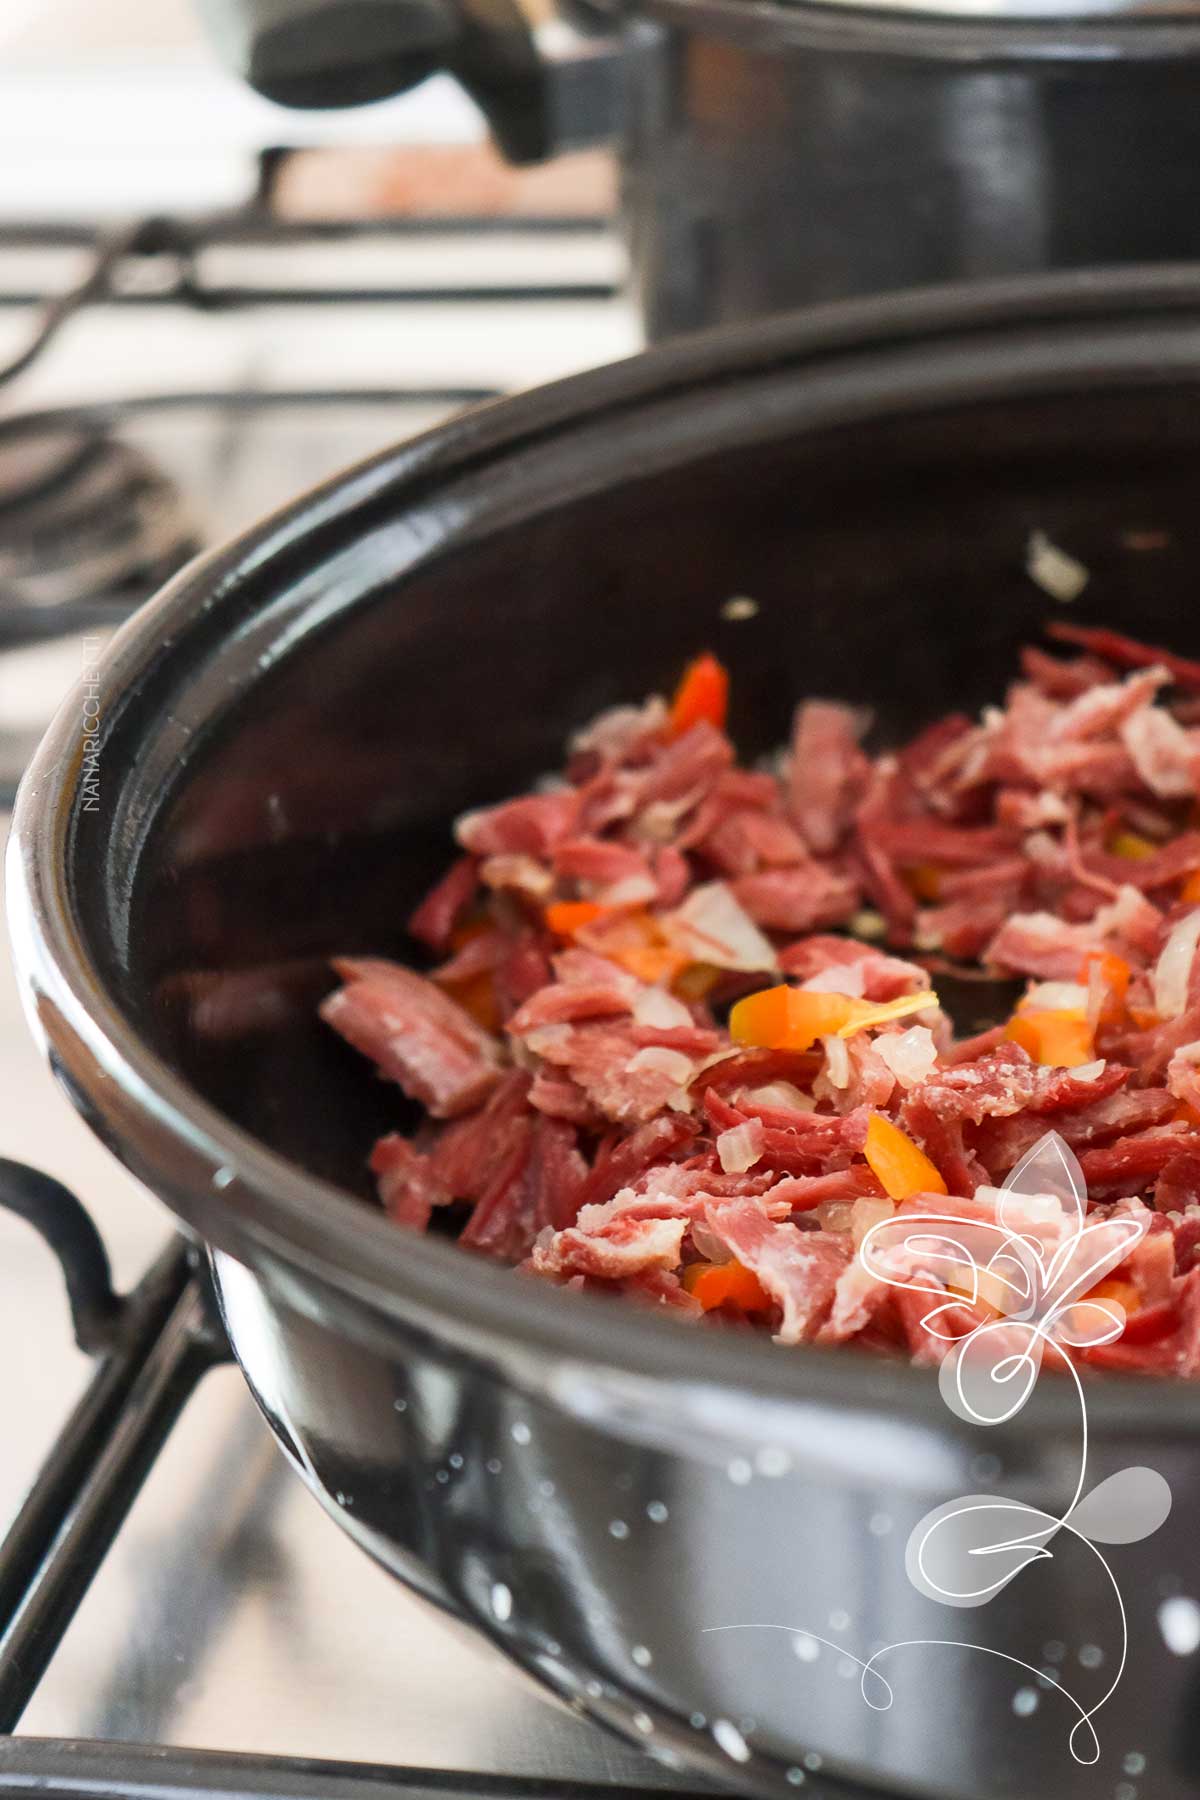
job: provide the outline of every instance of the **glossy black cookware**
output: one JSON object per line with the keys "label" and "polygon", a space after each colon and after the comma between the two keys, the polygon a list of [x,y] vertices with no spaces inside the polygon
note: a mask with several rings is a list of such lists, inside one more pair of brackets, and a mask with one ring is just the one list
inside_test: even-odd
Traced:
{"label": "glossy black cookware", "polygon": [[[851,1352],[785,1351],[755,1337],[690,1330],[641,1309],[558,1292],[392,1226],[369,1204],[365,1152],[403,1103],[314,1019],[331,951],[405,952],[404,914],[445,859],[453,814],[515,790],[558,762],[563,736],[601,706],[664,686],[688,653],[710,644],[733,670],[732,732],[747,756],[780,742],[798,694],[836,694],[874,706],[882,735],[997,696],[1052,603],[1023,573],[1028,534],[1040,528],[1088,565],[1087,615],[1200,654],[1200,278],[1182,271],[891,298],[697,340],[470,413],[343,476],[191,568],[120,633],[101,670],[99,763],[84,764],[82,699],[67,702],[26,779],[11,854],[11,920],[31,1016],[66,1089],[103,1139],[210,1249],[230,1335],[252,1388],[293,1464],[338,1522],[384,1565],[474,1626],[551,1688],[659,1754],[760,1792],[866,1784],[927,1794],[1156,1800],[1197,1791],[1200,1613],[1194,1519],[1200,1463],[1194,1388],[1093,1381],[1087,1482],[1144,1463],[1171,1483],[1175,1508],[1155,1536],[1107,1553],[1128,1613],[1129,1667],[1096,1721],[1101,1761],[1086,1767],[1067,1750],[1075,1715],[1051,1677],[1092,1706],[1117,1674],[1122,1644],[1115,1590],[1083,1540],[1061,1542],[985,1608],[964,1612],[923,1598],[905,1575],[905,1540],[928,1508],[980,1490],[1065,1509],[1080,1469],[1080,1414],[1069,1382],[1045,1377],[1013,1425],[986,1431],[957,1421],[928,1374]],[[888,1709],[854,1663],[887,1643]],[[733,594],[758,601],[754,618],[722,618]]]}
{"label": "glossy black cookware", "polygon": [[642,315],[652,338],[792,307],[913,285],[1117,263],[1164,261],[1200,255],[1200,11],[1195,0],[563,0],[562,9],[590,33],[574,47],[533,31],[518,0],[197,0],[219,52],[252,85],[285,105],[330,107],[395,93],[439,68],[450,71],[481,106],[497,143],[508,157],[525,162],[609,136],[621,157],[623,218]]}

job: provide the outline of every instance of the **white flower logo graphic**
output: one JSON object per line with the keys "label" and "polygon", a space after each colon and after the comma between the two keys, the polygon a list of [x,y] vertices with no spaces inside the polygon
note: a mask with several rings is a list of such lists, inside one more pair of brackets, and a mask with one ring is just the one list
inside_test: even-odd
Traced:
{"label": "white flower logo graphic", "polygon": [[[1106,1692],[1088,1709],[1055,1682],[1078,1715],[1068,1741],[1074,1759],[1092,1764],[1100,1755],[1092,1719],[1119,1685],[1127,1655],[1127,1626],[1119,1587],[1096,1543],[1130,1543],[1149,1535],[1162,1524],[1172,1504],[1169,1486],[1157,1472],[1140,1466],[1119,1471],[1085,1495],[1088,1448],[1086,1400],[1071,1351],[1114,1341],[1125,1328],[1125,1311],[1118,1298],[1094,1291],[1130,1254],[1149,1227],[1151,1214],[1139,1205],[1088,1221],[1084,1177],[1074,1154],[1058,1134],[1049,1132],[1021,1159],[995,1197],[995,1222],[914,1212],[877,1224],[859,1247],[863,1266],[879,1281],[932,1296],[923,1329],[951,1345],[940,1365],[940,1389],[948,1407],[974,1425],[991,1426],[1008,1422],[1026,1405],[1048,1353],[1075,1383],[1081,1418],[1080,1462],[1072,1500],[1061,1516],[996,1495],[974,1494],[940,1505],[924,1517],[909,1536],[905,1567],[914,1587],[931,1598],[956,1607],[977,1607],[992,1599],[1029,1564],[1050,1559],[1049,1541],[1062,1529],[1089,1546],[1113,1591],[1119,1616],[1121,1647],[1114,1678]],[[965,1302],[992,1314],[961,1336],[949,1328]]]}
{"label": "white flower logo graphic", "polygon": [[[1143,1209],[1087,1222],[1085,1186],[1078,1161],[1060,1136],[1049,1132],[1021,1159],[995,1197],[995,1221],[912,1212],[877,1224],[860,1245],[860,1262],[876,1280],[936,1299],[922,1322],[927,1334],[953,1345],[941,1364],[941,1389],[948,1406],[971,1424],[996,1425],[1011,1419],[1026,1402],[1035,1385],[1046,1349],[1057,1352],[1064,1367],[1073,1368],[1067,1351],[1113,1341],[1124,1331],[1125,1311],[1117,1298],[1088,1296],[1127,1257],[1148,1228],[1150,1215]],[[947,1328],[965,1303],[995,1314],[964,1335]]]}
{"label": "white flower logo graphic", "polygon": [[[876,1281],[930,1298],[922,1329],[947,1347],[939,1365],[940,1392],[951,1411],[977,1427],[1009,1423],[1028,1401],[1047,1357],[1075,1383],[1081,1422],[1079,1467],[1071,1502],[1060,1515],[995,1494],[969,1494],[927,1512],[910,1534],[904,1557],[912,1586],[928,1598],[959,1609],[984,1606],[1028,1566],[1052,1559],[1051,1542],[1060,1531],[1089,1549],[1115,1599],[1121,1648],[1109,1688],[1088,1707],[1038,1666],[990,1646],[957,1639],[913,1639],[889,1644],[859,1662],[862,1699],[875,1710],[888,1710],[894,1696],[878,1665],[899,1650],[934,1644],[969,1649],[1004,1660],[1062,1694],[1076,1715],[1068,1745],[1076,1762],[1095,1764],[1101,1751],[1092,1719],[1117,1690],[1129,1651],[1126,1617],[1119,1586],[1097,1544],[1135,1543],[1158,1529],[1171,1509],[1171,1491],[1161,1475],[1146,1467],[1126,1467],[1086,1492],[1088,1448],[1087,1400],[1071,1352],[1113,1341],[1124,1331],[1126,1314],[1116,1294],[1096,1290],[1126,1260],[1149,1228],[1151,1213],[1135,1201],[1088,1220],[1083,1170],[1062,1137],[1051,1131],[1022,1158],[999,1190],[991,1190],[994,1218],[981,1217],[990,1193],[980,1189],[973,1204],[947,1200],[940,1211],[905,1211],[872,1227],[859,1248],[860,1263]],[[817,1645],[828,1641],[800,1628],[775,1626]]]}

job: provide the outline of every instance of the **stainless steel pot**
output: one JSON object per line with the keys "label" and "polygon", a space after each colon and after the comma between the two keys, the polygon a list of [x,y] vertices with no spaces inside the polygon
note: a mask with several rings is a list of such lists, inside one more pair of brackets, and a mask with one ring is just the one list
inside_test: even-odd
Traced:
{"label": "stainless steel pot", "polygon": [[199,0],[228,62],[258,88],[289,105],[348,104],[398,91],[440,66],[455,72],[482,107],[505,154],[526,161],[611,133],[620,144],[626,230],[649,337],[810,303],[922,284],[1066,268],[1181,259],[1200,253],[1200,7],[1192,0],[919,0],[572,0],[570,15],[590,33],[567,50],[538,46],[515,0]]}

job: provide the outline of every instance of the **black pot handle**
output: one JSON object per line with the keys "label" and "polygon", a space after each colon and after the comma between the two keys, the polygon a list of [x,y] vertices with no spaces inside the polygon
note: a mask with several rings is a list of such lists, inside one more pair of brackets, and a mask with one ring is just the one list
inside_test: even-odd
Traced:
{"label": "black pot handle", "polygon": [[65,1186],[47,1174],[21,1162],[0,1158],[0,1207],[34,1226],[58,1259],[63,1272],[75,1338],[79,1348],[92,1356],[110,1349],[125,1304],[113,1289],[109,1259],[98,1231],[82,1204]]}
{"label": "black pot handle", "polygon": [[442,69],[454,76],[480,107],[504,155],[515,164],[538,161],[550,153],[552,133],[546,71],[527,21],[514,0],[197,0],[198,11],[223,62],[257,91],[277,103],[298,109],[352,106],[400,94]]}

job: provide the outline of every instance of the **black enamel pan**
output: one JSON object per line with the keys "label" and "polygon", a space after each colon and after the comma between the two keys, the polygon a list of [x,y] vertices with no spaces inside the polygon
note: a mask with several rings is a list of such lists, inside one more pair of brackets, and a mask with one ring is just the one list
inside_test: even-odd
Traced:
{"label": "black enamel pan", "polygon": [[[1200,1788],[1200,1562],[1195,1554],[1200,1394],[1186,1385],[1094,1379],[1088,1387],[1087,1487],[1136,1464],[1169,1482],[1174,1508],[1153,1536],[1098,1553],[1068,1532],[986,1606],[965,1611],[924,1596],[905,1573],[908,1534],[929,1509],[982,1490],[1063,1512],[1081,1475],[1081,1412],[1070,1382],[1046,1377],[1013,1423],[987,1430],[954,1417],[930,1374],[850,1352],[790,1351],[750,1337],[692,1331],[639,1309],[549,1290],[435,1241],[406,1236],[369,1205],[363,1159],[398,1103],[313,1017],[331,951],[406,953],[402,919],[446,856],[449,819],[555,767],[565,735],[602,706],[664,686],[686,655],[708,644],[732,667],[734,737],[749,756],[783,740],[792,703],[808,691],[872,704],[884,734],[997,697],[1051,604],[1022,569],[1029,533],[1040,528],[1088,566],[1087,616],[1200,655],[1200,276],[1161,271],[909,296],[825,310],[682,344],[472,413],[350,472],[188,570],[122,631],[101,667],[99,760],[85,760],[80,699],[61,712],[22,788],[10,868],[12,933],[31,1014],[68,1092],[111,1148],[210,1250],[232,1343],[272,1429],[321,1502],[375,1558],[493,1640],[548,1686],[661,1756],[758,1792],[890,1787],[923,1794],[1160,1800]],[[1112,1689],[1093,1718],[1099,1761],[1073,1726]],[[721,617],[735,593],[759,602],[754,618]]]}

